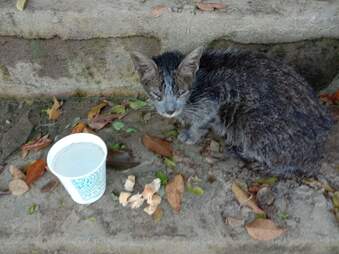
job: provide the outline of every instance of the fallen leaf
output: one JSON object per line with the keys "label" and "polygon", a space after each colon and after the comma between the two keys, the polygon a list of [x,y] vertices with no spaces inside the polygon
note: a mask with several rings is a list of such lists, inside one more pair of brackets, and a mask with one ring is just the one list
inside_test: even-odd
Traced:
{"label": "fallen leaf", "polygon": [[152,206],[150,205],[144,208],[144,212],[145,212],[149,215],[150,215],[154,214],[155,210],[156,212],[157,206]]}
{"label": "fallen leaf", "polygon": [[22,11],[26,8],[27,2],[29,0],[17,0],[16,7],[18,10]]}
{"label": "fallen leaf", "polygon": [[114,120],[120,118],[121,116],[122,115],[115,114],[111,114],[109,115],[98,115],[92,119],[88,122],[89,127],[95,130],[99,130],[103,128]]}
{"label": "fallen leaf", "polygon": [[261,178],[256,180],[255,182],[259,184],[273,185],[277,182],[278,178],[275,176],[271,176],[273,177]]}
{"label": "fallen leaf", "polygon": [[182,199],[184,192],[184,179],[182,175],[178,174],[166,185],[165,191],[166,193],[166,198],[168,201],[173,210],[177,213],[179,213],[180,212]]}
{"label": "fallen leaf", "polygon": [[153,217],[154,221],[158,223],[162,218],[164,213],[162,208],[158,206],[154,213],[152,215],[152,219]]}
{"label": "fallen leaf", "polygon": [[145,134],[143,138],[143,143],[146,148],[153,152],[166,157],[172,157],[173,153],[173,150],[171,145],[168,141],[161,139],[157,137],[152,136]]}
{"label": "fallen leaf", "polygon": [[73,127],[71,132],[72,134],[77,133],[82,133],[86,127],[86,124],[82,122],[77,123],[74,127]]}
{"label": "fallen leaf", "polygon": [[163,13],[169,10],[170,10],[169,7],[163,4],[159,5],[157,5],[153,7],[152,6],[151,15],[154,17],[158,17]]}
{"label": "fallen leaf", "polygon": [[123,129],[125,125],[123,122],[119,121],[114,121],[112,125],[112,126],[115,130],[119,131]]}
{"label": "fallen leaf", "polygon": [[29,187],[24,180],[20,179],[13,179],[9,184],[9,189],[12,194],[16,196],[19,196],[23,194],[29,190]]}
{"label": "fallen leaf", "polygon": [[177,129],[173,129],[171,130],[170,130],[162,132],[163,135],[167,138],[176,138],[178,135],[178,131]]}
{"label": "fallen leaf", "polygon": [[41,188],[40,191],[43,193],[51,192],[56,189],[56,188],[59,184],[59,181],[56,179],[52,179]]}
{"label": "fallen leaf", "polygon": [[125,190],[129,192],[132,192],[134,188],[135,182],[135,176],[133,175],[129,175],[125,182],[124,187]]}
{"label": "fallen leaf", "polygon": [[164,158],[164,164],[169,168],[175,169],[176,167],[176,163],[174,162],[175,161],[169,158]]}
{"label": "fallen leaf", "polygon": [[18,179],[25,180],[26,176],[22,171],[13,165],[10,165],[9,170],[11,175],[14,179]]}
{"label": "fallen leaf", "polygon": [[59,102],[56,97],[53,97],[53,104],[51,108],[49,109],[47,109],[47,113],[49,118],[49,120],[57,120],[60,116],[61,113],[60,109],[62,105],[62,102]]}
{"label": "fallen leaf", "polygon": [[160,179],[161,185],[165,186],[168,182],[168,177],[163,171],[159,170],[155,173],[155,176]]}
{"label": "fallen leaf", "polygon": [[339,191],[336,191],[333,195],[332,200],[335,207],[339,208]]}
{"label": "fallen leaf", "polygon": [[106,163],[108,167],[110,167],[116,170],[124,170],[126,169],[135,167],[139,165],[141,163],[134,161],[132,154],[132,153],[133,152],[124,150],[125,151],[120,151],[109,149]]}
{"label": "fallen leaf", "polygon": [[28,214],[31,215],[38,211],[38,207],[39,208],[37,204],[33,203],[28,209]]}
{"label": "fallen leaf", "polygon": [[22,158],[25,158],[27,155],[29,151],[35,151],[35,152],[47,147],[48,146],[52,143],[52,140],[48,138],[49,136],[49,134],[46,135],[42,137],[38,137],[38,138],[31,141],[26,144],[22,145],[21,148],[22,154]]}
{"label": "fallen leaf", "polygon": [[134,128],[130,128],[132,127],[126,129],[127,134],[128,133],[135,133],[138,131]]}
{"label": "fallen leaf", "polygon": [[252,209],[254,213],[264,213],[264,211],[258,207],[254,200],[253,201],[253,196],[249,196],[246,192],[241,189],[238,184],[234,183],[232,185],[232,190],[237,200],[240,204],[240,205],[244,205]]}
{"label": "fallen leaf", "polygon": [[194,187],[190,185],[187,186],[187,191],[193,194],[193,195],[200,196],[204,194],[204,190],[200,187],[198,186]]}
{"label": "fallen leaf", "polygon": [[112,107],[111,112],[111,113],[118,114],[124,114],[126,113],[126,109],[124,105],[116,105]]}
{"label": "fallen leaf", "polygon": [[288,213],[284,212],[279,212],[277,215],[279,219],[283,220],[287,220],[289,217]]}
{"label": "fallen leaf", "polygon": [[129,101],[129,107],[135,110],[137,110],[143,108],[147,105],[147,102],[143,101],[144,100],[140,100],[136,99],[138,100],[133,100]]}
{"label": "fallen leaf", "polygon": [[143,194],[138,193],[136,194],[135,194],[128,199],[128,202],[133,210],[134,209],[141,207],[145,200],[142,195]]}
{"label": "fallen leaf", "polygon": [[206,3],[200,2],[196,4],[198,8],[202,11],[213,11],[215,9],[224,9],[225,7],[225,5],[221,3]]}
{"label": "fallen leaf", "polygon": [[125,149],[127,147],[123,144],[119,143],[114,143],[110,145],[110,147],[111,149],[116,151],[119,150]]}
{"label": "fallen leaf", "polygon": [[92,222],[96,222],[96,217],[95,216],[91,216],[87,218],[86,219],[86,220]]}
{"label": "fallen leaf", "polygon": [[248,233],[254,240],[263,240],[265,241],[272,240],[282,235],[286,230],[280,228],[275,225],[271,220],[267,219],[257,219],[252,222],[248,224],[245,226]]}
{"label": "fallen leaf", "polygon": [[129,197],[131,196],[131,193],[127,192],[121,192],[119,196],[119,203],[123,205],[121,206],[125,206],[123,207],[127,206]]}
{"label": "fallen leaf", "polygon": [[104,101],[99,104],[91,108],[89,112],[88,113],[88,120],[91,121],[94,117],[95,119],[95,116],[99,115],[102,109],[108,105],[108,102],[106,101]]}
{"label": "fallen leaf", "polygon": [[45,173],[46,167],[46,162],[43,160],[36,160],[36,161],[28,166],[26,172],[26,182],[29,186],[30,185],[37,180]]}

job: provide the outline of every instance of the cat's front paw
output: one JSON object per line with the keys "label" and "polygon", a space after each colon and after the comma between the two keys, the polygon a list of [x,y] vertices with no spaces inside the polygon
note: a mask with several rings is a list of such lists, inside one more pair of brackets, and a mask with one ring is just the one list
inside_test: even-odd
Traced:
{"label": "cat's front paw", "polygon": [[189,129],[185,129],[183,130],[179,133],[178,138],[181,142],[188,144],[194,144],[198,142],[199,138],[198,136],[198,138],[193,135],[192,134]]}

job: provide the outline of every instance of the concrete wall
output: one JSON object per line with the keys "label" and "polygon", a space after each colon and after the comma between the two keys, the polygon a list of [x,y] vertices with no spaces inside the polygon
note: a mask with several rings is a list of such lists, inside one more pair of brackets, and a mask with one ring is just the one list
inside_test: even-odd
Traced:
{"label": "concrete wall", "polygon": [[[196,9],[194,1],[158,1],[154,0],[142,1],[122,0],[118,1],[102,0],[61,0],[57,1],[30,0],[26,10],[22,12],[16,10],[13,1],[3,0],[0,3],[0,95],[25,96],[60,94],[71,94],[79,90],[88,94],[109,93],[138,93],[140,88],[128,54],[129,50],[139,50],[151,55],[167,50],[176,49],[186,52],[202,44],[214,47],[237,46],[263,51],[270,55],[279,56],[296,67],[316,87],[325,87],[338,69],[339,57],[338,53],[339,25],[339,0],[270,1],[261,0],[253,1],[238,0],[218,1],[225,3],[225,9],[211,12],[203,12]],[[169,9],[156,18],[151,13],[152,7],[165,3]]]}

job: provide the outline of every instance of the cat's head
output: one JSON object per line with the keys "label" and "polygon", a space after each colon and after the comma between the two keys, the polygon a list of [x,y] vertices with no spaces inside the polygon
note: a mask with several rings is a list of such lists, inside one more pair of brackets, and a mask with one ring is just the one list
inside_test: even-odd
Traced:
{"label": "cat's head", "polygon": [[181,113],[190,95],[192,84],[199,66],[200,59],[203,52],[203,47],[199,47],[185,57],[180,52],[168,52],[156,57],[150,58],[138,52],[131,53],[132,60],[140,78],[140,82],[153,103],[158,113],[169,118],[177,116]]}

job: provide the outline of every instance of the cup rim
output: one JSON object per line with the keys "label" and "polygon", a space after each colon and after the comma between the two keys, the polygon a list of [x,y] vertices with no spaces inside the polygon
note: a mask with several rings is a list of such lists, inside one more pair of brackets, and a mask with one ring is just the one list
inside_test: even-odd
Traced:
{"label": "cup rim", "polygon": [[[102,138],[97,135],[89,133],[73,133],[75,134],[70,134],[62,138],[52,145],[52,146],[48,152],[47,157],[47,163],[49,171],[51,172],[59,178],[74,179],[78,179],[83,178],[91,174],[96,171],[101,167],[106,164],[107,154],[108,153],[106,144],[103,140]],[[87,173],[83,175],[79,176],[65,176],[58,173],[54,170],[51,166],[53,162],[53,158],[51,158],[51,152],[54,152],[55,149],[58,149],[55,153],[55,155],[60,151],[59,146],[64,142],[69,139],[73,139],[75,136],[80,137],[82,136],[87,137],[85,136],[96,139],[99,143],[92,143],[94,144],[100,147],[100,148],[104,153],[103,159],[97,164],[99,165]],[[73,142],[76,143],[82,143],[81,141],[79,142]]]}

